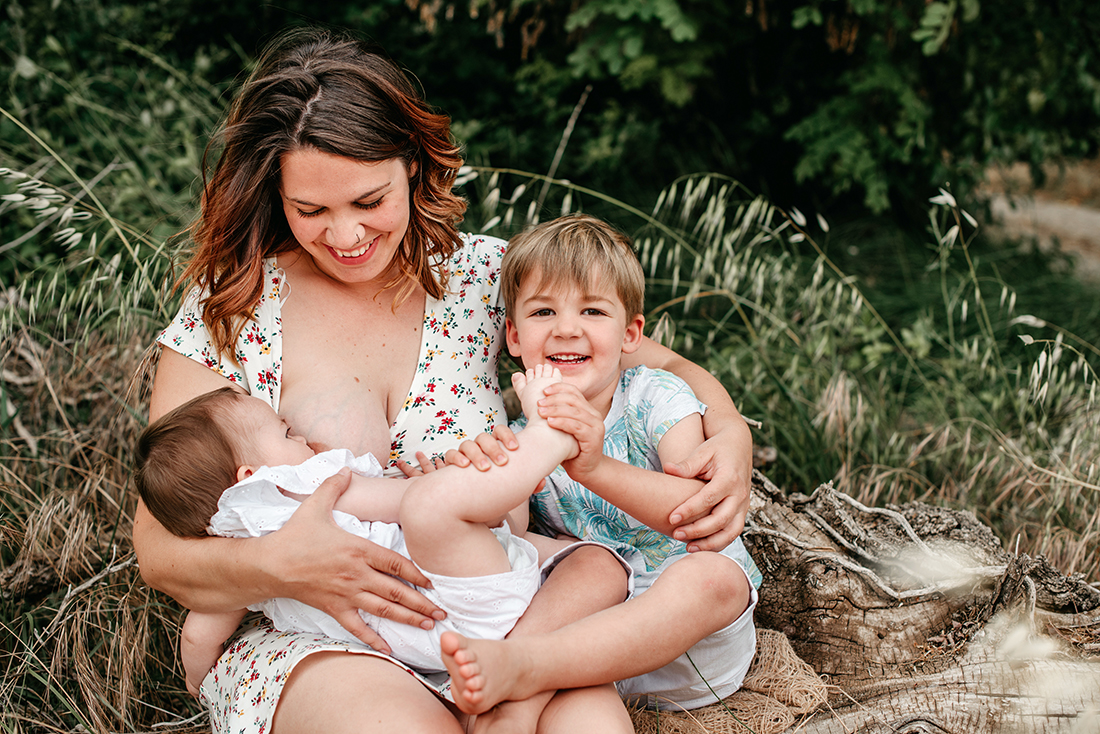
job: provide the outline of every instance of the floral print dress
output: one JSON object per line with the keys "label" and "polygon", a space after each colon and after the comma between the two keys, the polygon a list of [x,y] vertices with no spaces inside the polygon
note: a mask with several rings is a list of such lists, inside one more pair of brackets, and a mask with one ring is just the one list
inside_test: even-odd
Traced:
{"label": "floral print dress", "polygon": [[[397,459],[414,463],[416,451],[438,456],[467,438],[492,429],[506,418],[496,374],[504,322],[504,308],[499,296],[500,264],[507,242],[493,237],[461,234],[463,244],[448,264],[447,292],[442,299],[426,299],[419,359],[408,397],[390,429],[391,440],[388,473],[394,473]],[[317,635],[278,632],[263,618],[233,637],[218,663],[204,681],[199,695],[209,708],[215,733],[262,734],[269,730],[281,690],[294,666],[312,652],[338,650],[387,657],[364,645],[342,643]],[[175,318],[157,338],[158,343],[199,362],[279,410],[282,363],[281,306],[292,290],[275,257],[265,261],[265,286],[261,298],[235,346],[236,363],[216,353],[202,319],[202,291],[190,291]],[[429,679],[394,661],[433,689],[446,695],[446,674]]]}

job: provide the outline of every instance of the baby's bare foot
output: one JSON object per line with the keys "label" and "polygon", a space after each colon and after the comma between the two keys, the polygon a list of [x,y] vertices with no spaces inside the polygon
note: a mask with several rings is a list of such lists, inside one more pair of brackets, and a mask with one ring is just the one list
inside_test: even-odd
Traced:
{"label": "baby's bare foot", "polygon": [[538,413],[538,402],[543,396],[547,387],[554,383],[562,381],[561,371],[556,367],[549,364],[539,364],[523,373],[513,373],[512,382],[520,401],[529,426],[532,421],[542,421]]}
{"label": "baby's bare foot", "polygon": [[443,661],[452,680],[452,695],[455,705],[466,714],[482,714],[503,701],[527,698],[536,691],[525,691],[528,669],[523,663],[523,658],[509,641],[500,641],[469,639],[453,632],[443,632],[440,642]]}

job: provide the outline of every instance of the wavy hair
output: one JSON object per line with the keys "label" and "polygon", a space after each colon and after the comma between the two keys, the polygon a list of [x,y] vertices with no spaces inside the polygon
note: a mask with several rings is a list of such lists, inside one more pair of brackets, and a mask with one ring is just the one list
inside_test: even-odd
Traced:
{"label": "wavy hair", "polygon": [[[230,107],[224,124],[211,140],[203,157],[203,190],[200,216],[190,231],[195,247],[177,285],[204,288],[203,320],[219,353],[235,360],[233,345],[263,293],[263,259],[297,247],[279,199],[281,157],[288,153],[307,148],[365,162],[377,162],[400,158],[410,173],[410,217],[407,233],[395,256],[398,273],[386,286],[398,286],[393,307],[404,301],[419,283],[433,299],[445,295],[446,261],[462,245],[456,229],[467,207],[464,200],[450,191],[463,158],[450,133],[450,118],[431,109],[399,67],[380,50],[348,34],[322,29],[302,29],[283,34],[267,47]],[[208,179],[206,162],[220,145],[221,153]]]}

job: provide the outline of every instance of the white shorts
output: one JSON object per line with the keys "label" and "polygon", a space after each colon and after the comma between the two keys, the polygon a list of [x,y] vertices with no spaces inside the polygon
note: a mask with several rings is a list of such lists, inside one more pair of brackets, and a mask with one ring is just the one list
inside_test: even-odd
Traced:
{"label": "white shorts", "polygon": [[[453,577],[424,572],[433,585],[431,589],[415,588],[447,613],[447,618],[429,630],[379,617],[360,610],[360,614],[366,623],[390,645],[393,657],[422,672],[444,671],[438,640],[444,631],[453,631],[472,638],[502,640],[525,612],[540,585],[540,570],[537,551],[530,542],[511,533],[506,525],[491,530],[508,555],[511,569],[502,573],[472,577]],[[264,601],[258,607],[274,624],[275,628],[325,636],[333,640],[355,644],[360,642],[329,615],[293,599],[279,598]],[[389,546],[407,556],[402,536],[389,540]]]}
{"label": "white shorts", "polygon": [[[647,708],[672,710],[693,709],[715,703],[739,689],[755,655],[756,641],[753,613],[759,598],[758,592],[749,581],[750,595],[749,604],[742,614],[728,626],[708,636],[670,663],[652,672],[617,682],[616,686],[622,698],[643,703]],[[745,567],[734,561],[743,572]]]}

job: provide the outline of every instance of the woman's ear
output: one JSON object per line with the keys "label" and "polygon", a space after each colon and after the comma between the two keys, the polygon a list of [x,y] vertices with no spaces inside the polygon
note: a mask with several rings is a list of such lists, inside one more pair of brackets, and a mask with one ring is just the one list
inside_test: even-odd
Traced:
{"label": "woman's ear", "polygon": [[638,314],[627,320],[626,330],[624,336],[622,350],[623,354],[630,354],[636,351],[640,346],[642,339],[645,320],[643,314]]}
{"label": "woman's ear", "polygon": [[238,467],[236,474],[236,480],[239,482],[252,475],[255,471],[255,467],[248,465],[242,465]]}

